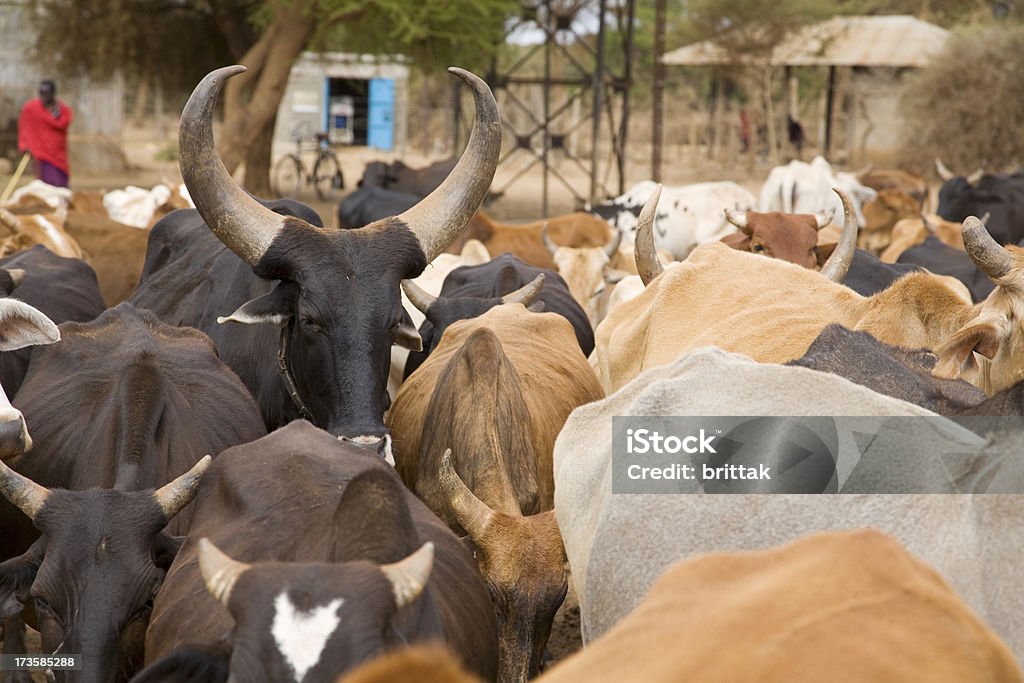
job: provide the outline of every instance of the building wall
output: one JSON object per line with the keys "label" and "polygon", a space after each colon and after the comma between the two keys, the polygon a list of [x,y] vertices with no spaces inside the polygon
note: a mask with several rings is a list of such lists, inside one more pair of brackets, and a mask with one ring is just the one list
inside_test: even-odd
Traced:
{"label": "building wall", "polygon": [[273,141],[272,159],[276,159],[282,155],[294,151],[295,143],[290,131],[301,125],[314,132],[319,132],[323,129],[324,109],[328,104],[324,101],[325,78],[364,80],[387,78],[395,81],[394,148],[391,153],[400,156],[406,152],[407,146],[409,69],[405,65],[367,55],[357,55],[338,53],[313,53],[307,52],[302,54],[293,67],[279,108]]}
{"label": "building wall", "polygon": [[29,58],[35,40],[27,14],[36,4],[23,0],[0,0],[0,157],[17,158],[17,119],[24,102],[36,96],[39,81],[50,77],[57,84],[57,96],[72,108],[74,116],[69,135],[69,150],[73,179],[76,170],[95,171],[121,170],[124,161],[120,146],[120,139],[124,118],[124,83],[121,77],[102,83],[82,78],[62,79],[46,72]]}

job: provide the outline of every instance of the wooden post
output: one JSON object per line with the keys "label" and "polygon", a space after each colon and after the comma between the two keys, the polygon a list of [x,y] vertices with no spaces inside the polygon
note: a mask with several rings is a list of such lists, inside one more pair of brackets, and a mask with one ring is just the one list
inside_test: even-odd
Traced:
{"label": "wooden post", "polygon": [[835,93],[834,93],[836,81],[836,66],[830,65],[829,70],[825,116],[825,131],[823,147],[823,155],[828,160],[830,153],[833,122],[833,116]]}
{"label": "wooden post", "polygon": [[656,0],[655,5],[654,67],[652,95],[653,100],[652,125],[652,167],[651,176],[654,181],[660,182],[662,178],[662,148],[664,141],[663,129],[665,66],[661,61],[665,50],[666,16],[666,0]]}

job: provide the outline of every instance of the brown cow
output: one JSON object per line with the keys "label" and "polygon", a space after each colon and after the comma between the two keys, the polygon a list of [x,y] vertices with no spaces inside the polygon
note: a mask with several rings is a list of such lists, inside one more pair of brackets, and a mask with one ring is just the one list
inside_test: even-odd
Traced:
{"label": "brown cow", "polygon": [[831,223],[835,211],[824,211],[817,214],[791,214],[776,212],[763,213],[725,209],[725,215],[728,221],[739,228],[740,232],[721,238],[722,242],[735,249],[775,258],[816,270],[824,262],[824,249],[819,250],[817,233]]}
{"label": "brown cow", "polygon": [[477,239],[485,245],[489,253],[496,256],[506,252],[512,253],[525,262],[536,267],[555,269],[555,264],[541,237],[541,230],[547,224],[550,239],[558,245],[573,247],[603,247],[611,240],[613,229],[606,221],[590,213],[580,212],[522,224],[498,223],[482,211],[478,211],[471,220],[468,226],[448,249],[449,253],[460,253],[464,242],[470,239]]}
{"label": "brown cow", "polygon": [[865,226],[861,229],[858,239],[858,246],[877,255],[888,246],[892,239],[892,229],[899,220],[920,216],[920,205],[914,197],[901,190],[891,189],[884,189],[879,191],[876,199],[864,205]]}
{"label": "brown cow", "polygon": [[113,306],[127,299],[135,289],[138,284],[144,264],[149,232],[113,221],[106,216],[70,210],[64,228],[81,246],[85,254],[85,260],[91,264],[96,272],[102,294],[107,305]]}
{"label": "brown cow", "polygon": [[903,192],[912,197],[918,204],[918,211],[923,210],[929,197],[929,188],[927,180],[921,175],[916,173],[897,169],[879,169],[877,170],[868,170],[858,173],[858,181],[862,184],[880,192],[884,190],[895,190]]}
{"label": "brown cow", "polygon": [[451,324],[433,354],[403,383],[388,416],[398,471],[408,486],[456,532],[468,532],[495,607],[499,631],[499,681],[522,681],[537,674],[554,615],[567,590],[564,550],[553,511],[552,453],[555,439],[572,409],[602,397],[601,390],[567,320],[554,313],[531,313],[519,303],[494,307],[481,316]]}

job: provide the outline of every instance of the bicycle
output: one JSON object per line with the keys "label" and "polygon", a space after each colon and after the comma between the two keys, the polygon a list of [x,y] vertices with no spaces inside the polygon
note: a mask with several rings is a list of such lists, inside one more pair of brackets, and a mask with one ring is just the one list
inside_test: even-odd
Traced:
{"label": "bicycle", "polygon": [[317,155],[312,168],[312,172],[308,172],[302,160],[303,144],[311,127],[306,124],[292,129],[291,136],[296,144],[295,152],[286,154],[275,163],[272,175],[272,187],[279,197],[297,197],[305,184],[313,186],[320,201],[333,201],[340,190],[344,189],[344,180],[339,162],[335,153],[330,147],[327,134],[322,132],[315,133],[316,151]]}

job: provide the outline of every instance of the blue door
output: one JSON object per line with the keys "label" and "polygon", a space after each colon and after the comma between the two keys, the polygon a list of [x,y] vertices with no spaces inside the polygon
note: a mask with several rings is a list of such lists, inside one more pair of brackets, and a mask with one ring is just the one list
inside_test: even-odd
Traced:
{"label": "blue door", "polygon": [[389,151],[393,149],[394,141],[394,79],[378,79],[370,79],[368,111],[368,145],[383,150]]}

